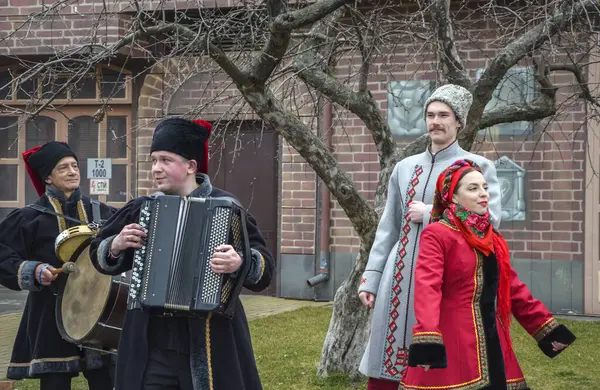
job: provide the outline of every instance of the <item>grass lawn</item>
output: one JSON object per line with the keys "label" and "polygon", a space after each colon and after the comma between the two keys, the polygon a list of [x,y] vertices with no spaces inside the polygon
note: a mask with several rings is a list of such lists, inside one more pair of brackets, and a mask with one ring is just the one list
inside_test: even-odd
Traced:
{"label": "grass lawn", "polygon": [[[315,376],[315,368],[320,356],[322,344],[327,330],[331,313],[331,307],[320,307],[316,308],[303,308],[295,311],[251,321],[250,325],[256,357],[263,384],[265,390],[278,389],[302,390],[306,389],[329,390],[354,389],[365,389],[365,382],[351,383],[344,377],[338,376],[322,379]],[[600,390],[600,372],[597,367],[600,362],[600,322],[560,320],[578,336],[576,343],[554,359],[547,358],[537,347],[534,341],[517,325],[513,330],[514,347],[531,388],[535,390],[562,390],[566,389],[589,390]],[[17,384],[19,390],[38,389],[38,381],[24,381]],[[88,389],[81,376],[73,381],[73,390]]]}

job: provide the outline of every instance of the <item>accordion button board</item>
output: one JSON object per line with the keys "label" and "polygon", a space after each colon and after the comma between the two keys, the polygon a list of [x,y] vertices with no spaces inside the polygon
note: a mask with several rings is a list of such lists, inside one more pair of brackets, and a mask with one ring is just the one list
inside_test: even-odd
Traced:
{"label": "accordion button board", "polygon": [[251,256],[246,228],[246,216],[244,210],[231,198],[197,198],[162,195],[146,200],[143,204],[140,212],[139,223],[147,234],[142,247],[134,251],[131,283],[128,300],[128,309],[153,309],[163,312],[181,312],[193,314],[216,312],[231,317],[233,310],[232,305],[241,289],[241,285],[249,268],[250,261],[244,261],[236,279],[227,274],[216,274],[209,263],[217,247],[226,244],[231,245],[247,259]]}

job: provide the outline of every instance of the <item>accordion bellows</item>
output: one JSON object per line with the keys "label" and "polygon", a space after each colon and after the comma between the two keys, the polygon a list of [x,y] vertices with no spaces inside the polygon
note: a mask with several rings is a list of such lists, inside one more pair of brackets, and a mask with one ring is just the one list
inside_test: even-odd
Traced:
{"label": "accordion bellows", "polygon": [[[148,233],[142,248],[135,250],[128,304],[130,310],[143,308],[165,313],[174,312],[194,314],[213,312],[229,317],[233,316],[235,305],[250,265],[251,254],[246,226],[246,213],[235,199],[226,197],[216,198],[198,198],[162,195],[145,201],[141,209],[139,223]],[[213,272],[209,263],[217,246],[229,243],[245,260],[235,276]]]}

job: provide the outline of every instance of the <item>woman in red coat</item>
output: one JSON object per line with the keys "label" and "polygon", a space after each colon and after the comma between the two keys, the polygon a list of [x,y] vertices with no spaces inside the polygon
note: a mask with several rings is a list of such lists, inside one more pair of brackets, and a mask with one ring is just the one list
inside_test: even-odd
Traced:
{"label": "woman in red coat", "polygon": [[417,323],[413,329],[413,342],[409,350],[409,365],[399,389],[454,389],[475,389],[496,390],[529,389],[512,348],[509,330],[512,315],[538,343],[542,351],[549,357],[554,357],[575,340],[575,336],[563,325],[557,323],[542,302],[534,298],[525,284],[521,282],[510,264],[509,250],[503,237],[492,227],[487,209],[488,195],[486,182],[479,167],[470,160],[458,160],[438,177],[431,220],[437,222],[429,225],[422,233],[415,275],[415,297],[414,304]]}

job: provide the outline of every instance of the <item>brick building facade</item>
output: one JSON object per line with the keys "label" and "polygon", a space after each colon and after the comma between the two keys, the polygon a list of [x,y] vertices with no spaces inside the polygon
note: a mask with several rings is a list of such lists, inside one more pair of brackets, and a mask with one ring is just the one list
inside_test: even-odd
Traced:
{"label": "brick building facade", "polygon": [[[109,194],[98,198],[120,207],[130,197],[152,192],[148,151],[155,123],[168,115],[190,114],[217,123],[211,147],[210,173],[217,185],[237,194],[258,220],[278,260],[278,277],[269,294],[306,299],[332,299],[336,289],[348,274],[358,251],[359,241],[343,211],[334,200],[323,197],[315,174],[301,157],[241,103],[239,94],[230,81],[207,70],[216,67],[209,59],[200,57],[151,65],[143,52],[123,50],[110,62],[90,71],[89,78],[97,82],[86,85],[86,79],[78,80],[78,88],[58,100],[65,115],[48,111],[26,124],[13,112],[2,113],[0,136],[0,183],[10,183],[0,196],[0,216],[33,200],[34,196],[19,158],[22,151],[45,140],[58,139],[72,143],[82,158],[112,157],[113,171]],[[554,312],[600,314],[599,290],[600,276],[598,239],[600,207],[600,180],[592,173],[600,170],[600,134],[595,123],[586,121],[587,105],[570,99],[575,90],[570,74],[553,74],[563,114],[554,122],[504,124],[483,132],[472,150],[496,161],[503,186],[504,219],[501,228],[511,247],[514,265],[523,280]],[[88,0],[64,7],[60,16],[0,42],[0,76],[9,81],[19,73],[19,59],[42,61],[57,49],[94,42],[110,44],[124,35],[130,14],[124,2],[110,2],[111,12],[96,36],[89,37],[90,24],[104,3]],[[415,57],[411,47],[398,45],[392,53],[376,59],[367,85],[384,113],[399,145],[408,143],[423,133],[422,104],[435,85],[434,58],[429,52]],[[318,121],[332,124],[324,133],[339,163],[350,175],[363,196],[372,201],[379,168],[376,151],[369,132],[358,118],[337,105],[322,111],[327,118],[315,118],[310,99],[303,119],[316,129]],[[494,46],[493,26],[478,19],[472,26],[489,38],[458,41],[459,51],[474,80],[499,48]],[[531,100],[538,93],[528,64],[520,64],[511,70],[490,105]],[[0,26],[7,32],[41,9],[38,0],[0,0]],[[46,86],[61,83],[42,79],[28,89],[14,85],[4,102],[17,107],[25,107],[33,91],[43,100]],[[344,57],[335,69],[342,79],[357,72],[358,61]],[[306,279],[326,269],[330,280],[313,288],[307,286]],[[92,117],[108,98],[111,109],[98,123]],[[189,3],[172,2],[170,6],[181,9],[190,7]],[[592,81],[600,76],[592,67],[588,76]],[[90,185],[83,180],[84,191]]]}

